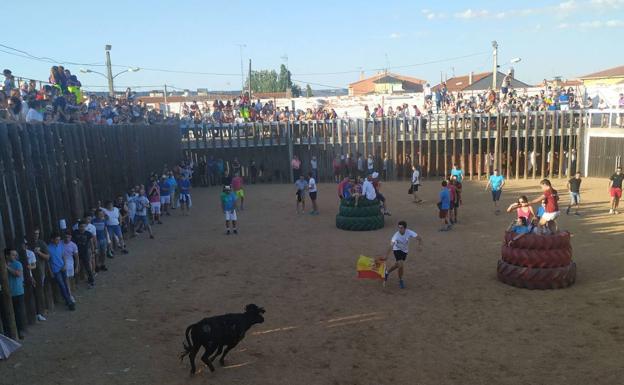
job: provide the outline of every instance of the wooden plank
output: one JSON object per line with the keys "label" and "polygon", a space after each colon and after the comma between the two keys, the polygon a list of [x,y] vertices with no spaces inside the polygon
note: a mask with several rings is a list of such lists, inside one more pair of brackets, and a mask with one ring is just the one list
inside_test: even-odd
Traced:
{"label": "wooden plank", "polygon": [[551,112],[552,116],[551,123],[552,124],[550,140],[549,163],[549,173],[548,178],[554,178],[554,174],[556,165],[554,159],[556,147],[555,148],[556,142],[556,128],[558,124],[558,118],[556,112]]}
{"label": "wooden plank", "polygon": [[445,115],[444,134],[444,148],[443,146],[444,152],[444,178],[447,178],[449,174],[448,167],[448,148],[449,126],[449,120],[447,115]]}
{"label": "wooden plank", "polygon": [[572,167],[572,158],[573,152],[572,154],[573,146],[573,139],[575,135],[574,124],[574,113],[571,109],[569,113],[570,128],[568,136],[568,144],[567,149],[568,147],[567,167],[568,177],[574,177]]}
{"label": "wooden plank", "polygon": [[511,152],[512,146],[512,137],[513,121],[513,117],[511,111],[509,111],[507,123],[507,138],[506,161],[506,177],[509,181],[511,178],[512,163],[511,165],[512,158]]}
{"label": "wooden plank", "polygon": [[423,173],[422,162],[423,158],[422,153],[423,148],[422,141],[422,120],[420,116],[415,120],[414,121],[414,129],[417,130],[418,146],[418,163],[417,163],[421,174]]}
{"label": "wooden plank", "polygon": [[520,152],[521,146],[521,113],[517,113],[516,132],[516,136],[515,167],[515,178],[517,181],[520,177],[520,170],[521,150]]}
{"label": "wooden plank", "polygon": [[541,159],[540,176],[542,179],[546,177],[545,170],[546,150],[546,146],[547,122],[548,118],[547,111],[544,111],[543,118],[542,132],[541,153]]}
{"label": "wooden plank", "polygon": [[471,113],[470,118],[469,141],[469,158],[470,176],[470,180],[474,180],[474,159],[475,161],[474,154],[474,113]]}
{"label": "wooden plank", "polygon": [[478,117],[478,122],[476,130],[476,134],[478,139],[478,146],[477,175],[478,180],[481,180],[481,175],[483,168],[483,137],[482,135],[483,131],[481,125],[483,121],[481,113]]}
{"label": "wooden plank", "polygon": [[565,159],[564,152],[564,145],[566,133],[565,120],[565,114],[562,110],[560,113],[559,111],[560,119],[559,136],[560,138],[558,170],[558,175],[559,179],[564,178],[563,167]]}
{"label": "wooden plank", "polygon": [[426,167],[427,177],[430,177],[431,167],[431,150],[432,128],[432,123],[430,120],[429,123],[428,128],[426,133],[427,141],[427,163]]}
{"label": "wooden plank", "polygon": [[528,162],[530,153],[529,150],[530,133],[531,121],[531,112],[526,112],[525,127],[524,155],[523,170],[523,176],[525,180],[528,179]]}

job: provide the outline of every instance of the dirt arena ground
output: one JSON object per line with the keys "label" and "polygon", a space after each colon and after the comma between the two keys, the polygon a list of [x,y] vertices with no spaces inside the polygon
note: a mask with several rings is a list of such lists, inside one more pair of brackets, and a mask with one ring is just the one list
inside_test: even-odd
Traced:
{"label": "dirt arena ground", "polygon": [[[23,349],[0,366],[0,383],[5,384],[300,384],[568,384],[618,384],[624,377],[624,242],[622,238],[624,215],[607,216],[607,180],[584,180],[582,189],[584,204],[581,217],[562,215],[559,224],[573,233],[574,258],[578,265],[578,283],[569,289],[554,291],[532,291],[510,287],[498,282],[495,275],[503,230],[513,215],[494,216],[483,182],[466,182],[460,222],[451,232],[438,233],[435,206],[439,183],[430,180],[421,187],[426,203],[415,206],[407,195],[407,183],[389,183],[383,186],[393,214],[382,231],[358,233],[343,232],[334,227],[337,202],[334,184],[319,185],[320,216],[295,215],[293,187],[285,185],[247,186],[248,208],[240,214],[240,235],[224,236],[217,189],[194,189],[194,207],[191,217],[172,216],[155,229],[156,239],[152,241],[144,237],[130,241],[130,254],[111,261],[109,272],[97,276],[97,289],[79,291],[77,312],[55,311],[46,323],[31,327]],[[206,369],[191,379],[188,362],[178,361],[186,326],[206,316],[241,311],[245,304],[254,302],[266,308],[266,323],[254,327],[236,350],[229,355],[228,366],[211,373]],[[398,220],[403,219],[425,239],[420,253],[413,243],[406,267],[406,290],[400,290],[395,275],[384,290],[379,282],[355,279],[355,261],[359,254],[375,255],[384,252]],[[522,193],[535,197],[540,191],[535,181],[509,182],[502,199],[505,206]],[[564,191],[564,182],[557,180],[556,187]]]}

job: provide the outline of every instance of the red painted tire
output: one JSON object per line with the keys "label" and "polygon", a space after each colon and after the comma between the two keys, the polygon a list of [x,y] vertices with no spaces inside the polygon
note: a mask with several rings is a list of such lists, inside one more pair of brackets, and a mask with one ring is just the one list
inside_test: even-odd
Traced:
{"label": "red painted tire", "polygon": [[562,267],[568,266],[571,262],[572,258],[572,252],[571,248],[565,249],[550,249],[546,250],[534,249],[520,249],[503,245],[501,249],[501,256],[502,260],[510,264],[522,267],[551,268]]}
{"label": "red painted tire", "polygon": [[[548,235],[526,234],[513,242],[512,247],[520,249],[537,249],[541,250],[560,249],[567,249],[571,247],[570,240],[570,233],[565,230],[554,235]],[[504,238],[506,246],[510,242],[517,234],[513,232],[506,232]]]}
{"label": "red painted tire", "polygon": [[543,290],[564,288],[574,284],[576,277],[576,264],[572,261],[568,266],[553,268],[533,268],[517,266],[499,259],[497,269],[497,276],[500,281],[506,284],[522,288]]}

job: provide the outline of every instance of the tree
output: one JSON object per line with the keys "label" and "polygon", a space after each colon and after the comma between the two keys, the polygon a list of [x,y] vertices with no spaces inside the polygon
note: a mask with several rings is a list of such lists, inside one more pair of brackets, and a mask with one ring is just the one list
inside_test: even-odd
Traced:
{"label": "tree", "polygon": [[306,97],[313,97],[313,94],[311,86],[308,83],[306,86]]}
{"label": "tree", "polygon": [[[286,92],[289,88],[295,98],[301,95],[301,88],[297,85],[293,84],[290,71],[282,64],[281,66],[279,76],[275,70],[269,70],[251,71],[251,87],[253,92],[263,93],[278,92]],[[245,83],[245,88],[249,88],[249,76]]]}

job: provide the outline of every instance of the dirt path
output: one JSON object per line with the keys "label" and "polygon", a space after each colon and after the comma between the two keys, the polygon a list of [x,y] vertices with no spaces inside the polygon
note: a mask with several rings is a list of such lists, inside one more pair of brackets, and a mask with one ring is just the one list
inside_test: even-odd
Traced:
{"label": "dirt path", "polygon": [[[78,310],[72,314],[61,309],[50,315],[46,323],[31,327],[23,349],[8,361],[0,363],[0,383],[5,384],[306,384],[613,384],[622,382],[624,349],[624,272],[622,231],[624,216],[607,216],[606,180],[585,180],[582,197],[588,204],[580,217],[562,215],[560,226],[573,232],[574,258],[578,265],[578,281],[572,288],[556,291],[527,291],[499,284],[495,275],[503,228],[512,220],[510,215],[493,216],[489,199],[481,183],[466,183],[460,222],[451,233],[438,233],[435,206],[439,184],[428,181],[423,187],[424,205],[411,204],[406,183],[389,183],[383,187],[393,213],[383,230],[361,233],[342,232],[333,226],[337,207],[334,184],[320,185],[320,217],[294,214],[294,189],[284,185],[248,186],[248,208],[240,213],[241,235],[225,237],[216,189],[195,189],[191,217],[173,216],[156,228],[156,240],[144,238],[130,241],[131,253],[112,260],[109,272],[97,276],[97,289],[78,291]],[[227,361],[231,367],[189,378],[189,364],[178,362],[185,326],[209,315],[240,311],[251,301],[267,308],[266,323],[256,326]],[[400,218],[425,238],[422,253],[412,252],[407,261],[406,290],[399,290],[395,277],[384,290],[378,282],[354,279],[356,256],[383,253]],[[502,199],[505,206],[515,199],[517,194],[538,195],[537,182],[511,182]]]}

